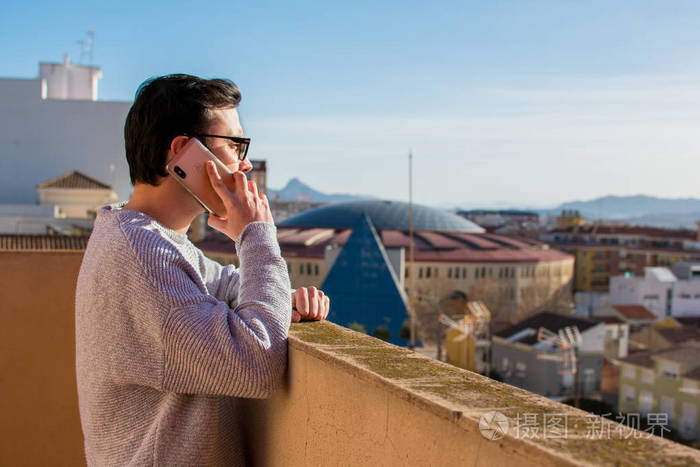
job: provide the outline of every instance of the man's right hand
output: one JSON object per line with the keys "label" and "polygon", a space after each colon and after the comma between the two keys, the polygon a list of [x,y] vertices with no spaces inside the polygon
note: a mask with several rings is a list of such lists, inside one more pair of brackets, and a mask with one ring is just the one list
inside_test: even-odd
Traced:
{"label": "man's right hand", "polygon": [[214,163],[210,161],[207,165],[207,172],[212,186],[223,202],[226,211],[222,217],[210,215],[208,219],[208,225],[226,235],[233,240],[236,241],[245,227],[249,223],[259,221],[274,223],[266,195],[259,195],[256,182],[247,180],[243,172],[234,172],[231,182],[227,185],[221,177]]}

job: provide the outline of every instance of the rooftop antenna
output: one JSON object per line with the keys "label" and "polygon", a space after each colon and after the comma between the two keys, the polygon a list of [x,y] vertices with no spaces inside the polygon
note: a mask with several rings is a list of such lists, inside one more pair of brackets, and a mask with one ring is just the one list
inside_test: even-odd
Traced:
{"label": "rooftop antenna", "polygon": [[80,64],[83,64],[85,58],[87,57],[89,60],[89,65],[92,66],[93,62],[93,50],[95,34],[95,30],[89,30],[87,33],[87,39],[76,41],[80,46],[81,50],[80,55]]}

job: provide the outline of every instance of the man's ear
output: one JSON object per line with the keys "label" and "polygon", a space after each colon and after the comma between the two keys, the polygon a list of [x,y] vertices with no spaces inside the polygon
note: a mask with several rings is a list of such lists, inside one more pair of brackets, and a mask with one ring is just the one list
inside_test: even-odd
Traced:
{"label": "man's ear", "polygon": [[182,135],[181,135],[174,137],[171,142],[170,151],[173,155],[177,154],[182,148],[189,140],[190,138],[186,136]]}

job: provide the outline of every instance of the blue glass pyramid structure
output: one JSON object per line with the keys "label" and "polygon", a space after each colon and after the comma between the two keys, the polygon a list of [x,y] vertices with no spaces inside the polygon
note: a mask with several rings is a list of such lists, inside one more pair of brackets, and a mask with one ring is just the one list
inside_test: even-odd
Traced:
{"label": "blue glass pyramid structure", "polygon": [[329,296],[331,305],[328,320],[344,326],[356,322],[364,325],[369,333],[380,326],[386,326],[390,332],[389,342],[399,345],[406,345],[407,341],[398,337],[402,326],[407,317],[407,300],[378,235],[368,216],[364,214],[357,221],[350,236],[327,275],[321,289]]}

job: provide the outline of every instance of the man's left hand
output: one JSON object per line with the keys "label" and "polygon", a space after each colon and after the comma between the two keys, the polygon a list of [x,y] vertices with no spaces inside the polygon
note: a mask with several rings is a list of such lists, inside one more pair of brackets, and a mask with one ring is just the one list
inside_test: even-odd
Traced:
{"label": "man's left hand", "polygon": [[298,288],[292,295],[292,322],[299,322],[303,320],[323,320],[327,317],[329,310],[329,298],[320,290],[312,286],[307,288],[305,287]]}

